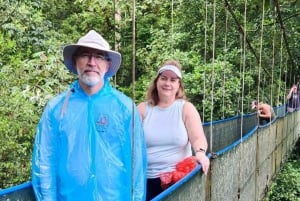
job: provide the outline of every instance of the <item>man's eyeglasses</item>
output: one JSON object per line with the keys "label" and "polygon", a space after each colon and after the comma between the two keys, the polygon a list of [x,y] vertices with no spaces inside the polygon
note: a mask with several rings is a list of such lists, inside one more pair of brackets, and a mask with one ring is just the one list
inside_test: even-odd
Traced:
{"label": "man's eyeglasses", "polygon": [[81,59],[88,61],[93,57],[96,62],[105,61],[109,61],[109,59],[107,55],[105,55],[98,53],[99,54],[95,53],[80,53],[79,55],[78,53],[78,57]]}

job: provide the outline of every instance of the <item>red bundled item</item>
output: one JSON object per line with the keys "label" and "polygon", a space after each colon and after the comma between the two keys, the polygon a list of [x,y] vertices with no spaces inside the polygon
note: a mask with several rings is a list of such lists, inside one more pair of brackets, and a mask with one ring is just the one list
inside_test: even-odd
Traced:
{"label": "red bundled item", "polygon": [[172,172],[164,172],[166,173],[162,173],[160,174],[161,186],[162,189],[167,189],[172,183]]}
{"label": "red bundled item", "polygon": [[177,164],[175,170],[171,172],[162,173],[160,176],[161,181],[161,185],[162,189],[166,189],[167,188],[181,179],[194,169],[197,165],[197,163],[194,157],[193,156],[186,158]]}

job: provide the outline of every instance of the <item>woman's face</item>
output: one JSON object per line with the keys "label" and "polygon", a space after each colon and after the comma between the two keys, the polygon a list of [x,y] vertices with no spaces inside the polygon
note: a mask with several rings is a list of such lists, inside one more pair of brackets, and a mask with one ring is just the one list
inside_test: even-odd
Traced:
{"label": "woman's face", "polygon": [[297,92],[297,86],[293,86],[293,92]]}
{"label": "woman's face", "polygon": [[180,86],[180,80],[175,73],[169,70],[166,70],[160,74],[158,79],[157,81],[157,85],[158,95],[160,98],[163,97],[168,97],[176,99],[175,98],[177,93]]}

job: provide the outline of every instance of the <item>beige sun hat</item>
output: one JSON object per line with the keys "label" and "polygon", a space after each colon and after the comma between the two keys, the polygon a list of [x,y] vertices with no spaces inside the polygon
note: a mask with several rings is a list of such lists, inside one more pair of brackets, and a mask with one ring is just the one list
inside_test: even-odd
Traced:
{"label": "beige sun hat", "polygon": [[110,61],[110,65],[108,71],[105,76],[107,77],[111,77],[115,75],[119,68],[121,63],[121,54],[118,52],[111,50],[109,44],[100,34],[93,30],[90,30],[87,34],[80,38],[76,44],[71,44],[64,47],[63,52],[64,63],[68,70],[75,74],[77,74],[77,70],[75,65],[74,67],[73,56],[78,47],[86,47],[95,49],[100,50],[106,52],[108,57]]}

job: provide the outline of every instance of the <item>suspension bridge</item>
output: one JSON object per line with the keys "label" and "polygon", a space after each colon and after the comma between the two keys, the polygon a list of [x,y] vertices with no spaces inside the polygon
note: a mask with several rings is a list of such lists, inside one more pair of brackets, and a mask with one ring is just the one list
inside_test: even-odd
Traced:
{"label": "suspension bridge", "polygon": [[[212,92],[210,98],[205,92],[207,86],[203,80],[203,99],[209,100],[211,105],[204,105],[202,115],[204,122],[203,126],[209,144],[208,155],[211,161],[211,166],[208,175],[203,175],[199,164],[193,171],[153,199],[153,201],[178,201],[189,200],[212,201],[261,201],[267,193],[272,181],[288,157],[300,136],[300,110],[287,114],[285,100],[280,100],[283,90],[286,91],[286,83],[296,83],[298,76],[293,74],[298,64],[294,59],[289,46],[285,28],[280,13],[280,6],[277,0],[272,1],[274,6],[273,22],[269,25],[275,30],[272,38],[273,48],[270,52],[271,58],[270,67],[267,71],[263,59],[263,45],[265,21],[264,7],[262,11],[260,37],[257,53],[248,37],[247,22],[247,1],[245,1],[244,16],[244,22],[239,21],[229,1],[224,0],[225,10],[225,24],[224,51],[230,48],[228,39],[230,15],[240,35],[240,47],[241,51],[240,64],[241,92],[238,98],[241,114],[228,118],[222,118],[222,120],[206,122],[204,117],[207,116],[204,107],[211,107],[211,113],[209,119],[213,119],[216,93],[214,74],[217,73],[214,67],[216,56],[216,0],[210,4],[213,15],[212,23],[209,25],[207,14],[204,21],[205,27],[213,26],[209,29],[205,29],[204,37],[205,45],[203,58],[204,62],[212,62],[211,86]],[[276,114],[276,118],[268,124],[263,126],[258,126],[256,113],[243,114],[247,111],[244,107],[249,100],[243,99],[247,96],[246,91],[245,77],[247,64],[250,53],[255,63],[251,65],[256,67],[257,75],[257,100],[269,98],[271,105],[275,105],[274,110]],[[5,189],[0,190],[0,201],[35,201],[31,181]],[[210,51],[206,42],[208,34],[212,34],[213,38]],[[292,70],[288,76],[287,61],[292,66]],[[283,77],[285,81],[277,83],[273,80]],[[172,28],[171,32],[173,37],[173,0],[172,1]],[[133,55],[135,55],[135,34],[133,40]],[[276,40],[280,40],[280,47],[274,45]],[[135,30],[135,15],[133,15],[133,30]],[[209,2],[205,0],[206,15]],[[135,57],[133,57],[133,75],[135,68]],[[228,75],[224,75],[224,87]],[[223,108],[225,108],[226,100],[222,100]],[[221,109],[222,117],[226,116]],[[208,59],[208,52],[212,54]]]}
{"label": "suspension bridge", "polygon": [[[293,149],[297,141],[300,137],[300,110],[290,113],[286,113],[286,106],[282,105],[274,108],[276,115],[276,119],[269,123],[263,126],[258,126],[257,117],[256,113],[235,116],[227,119],[205,123],[203,125],[210,144],[211,144],[208,155],[211,160],[211,166],[208,175],[204,175],[201,170],[201,165],[199,165],[191,172],[179,181],[153,199],[153,201],[181,201],[185,200],[214,201],[261,201],[265,196],[271,184],[272,180],[276,175]],[[0,201],[35,201],[35,198],[32,187],[31,182],[28,182],[9,188],[0,191]]]}

